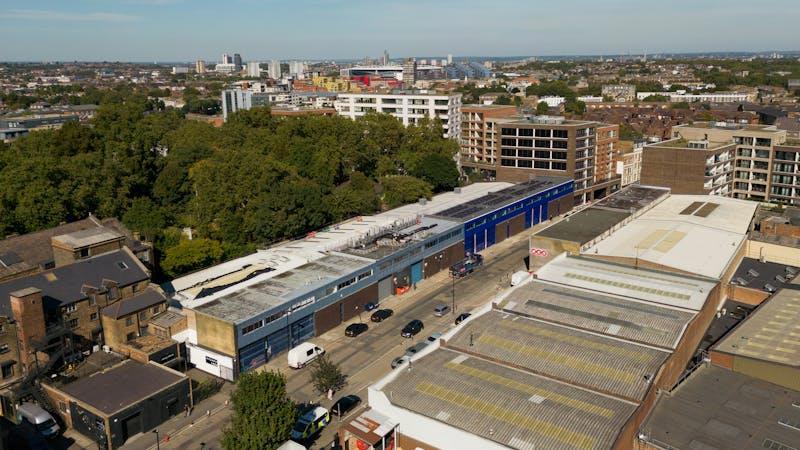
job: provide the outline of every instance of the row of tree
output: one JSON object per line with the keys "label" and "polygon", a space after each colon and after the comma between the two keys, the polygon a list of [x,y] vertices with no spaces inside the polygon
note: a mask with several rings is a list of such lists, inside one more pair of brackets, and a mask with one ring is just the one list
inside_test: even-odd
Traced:
{"label": "row of tree", "polygon": [[[171,277],[251,250],[256,246],[298,236],[355,215],[373,213],[456,187],[459,179],[453,156],[458,150],[457,142],[443,138],[441,123],[428,121],[406,128],[392,116],[371,114],[355,121],[346,118],[314,116],[275,118],[266,107],[233,114],[222,128],[186,119],[181,110],[163,109],[163,103],[142,93],[119,91],[105,97],[95,117],[87,124],[70,123],[58,130],[35,132],[10,144],[0,144],[0,238],[15,233],[26,233],[86,217],[90,212],[102,217],[119,216],[127,226],[155,242],[164,274]],[[199,239],[184,241],[182,229],[189,227]]]}

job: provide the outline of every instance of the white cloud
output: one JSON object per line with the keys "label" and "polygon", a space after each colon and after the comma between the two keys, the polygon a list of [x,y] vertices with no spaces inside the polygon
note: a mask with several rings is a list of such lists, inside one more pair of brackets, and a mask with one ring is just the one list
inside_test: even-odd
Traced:
{"label": "white cloud", "polygon": [[105,22],[128,22],[136,20],[140,18],[136,16],[115,13],[101,12],[94,12],[76,13],[50,10],[12,9],[0,13],[0,18],[26,20],[51,21],[82,21]]}

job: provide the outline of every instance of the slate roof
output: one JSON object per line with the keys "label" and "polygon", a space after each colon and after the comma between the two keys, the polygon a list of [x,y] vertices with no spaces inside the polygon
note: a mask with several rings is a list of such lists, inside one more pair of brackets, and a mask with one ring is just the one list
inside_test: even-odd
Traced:
{"label": "slate roof", "polygon": [[143,291],[132,297],[118,301],[111,305],[103,308],[102,313],[104,316],[116,319],[123,317],[158,304],[163,303],[166,299],[164,295],[156,289],[152,287],[148,287]]}

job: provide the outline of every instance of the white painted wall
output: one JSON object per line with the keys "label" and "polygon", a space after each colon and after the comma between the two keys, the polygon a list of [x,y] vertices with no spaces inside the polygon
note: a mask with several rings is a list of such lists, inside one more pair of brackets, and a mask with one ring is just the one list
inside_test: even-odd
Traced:
{"label": "white painted wall", "polygon": [[[233,358],[187,343],[187,348],[189,356],[189,360],[197,368],[218,377],[233,381],[233,372],[234,363]],[[216,366],[207,362],[206,357],[212,358],[218,362]],[[229,369],[224,371],[222,367]]]}

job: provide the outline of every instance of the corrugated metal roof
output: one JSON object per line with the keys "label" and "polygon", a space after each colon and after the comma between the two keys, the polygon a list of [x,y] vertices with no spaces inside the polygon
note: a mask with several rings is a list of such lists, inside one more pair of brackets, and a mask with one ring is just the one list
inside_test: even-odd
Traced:
{"label": "corrugated metal roof", "polygon": [[448,342],[448,346],[483,355],[490,359],[600,392],[635,401],[642,399],[657,371],[669,354],[665,351],[550,324],[509,313],[493,311],[470,322]]}
{"label": "corrugated metal roof", "polygon": [[449,350],[441,349],[414,361],[412,369],[385,386],[383,390],[393,404],[513,448],[525,449],[544,448],[573,449],[598,449],[611,447],[620,428],[636,408],[635,404],[593,393],[559,382]]}
{"label": "corrugated metal roof", "polygon": [[601,294],[538,281],[524,285],[512,292],[500,307],[520,314],[603,334],[670,349],[675,348],[685,328],[694,316],[694,313]]}
{"label": "corrugated metal roof", "polygon": [[721,352],[753,358],[793,366],[800,366],[800,291],[793,289],[783,289],[759,307],[743,322],[719,342],[713,349]]}

